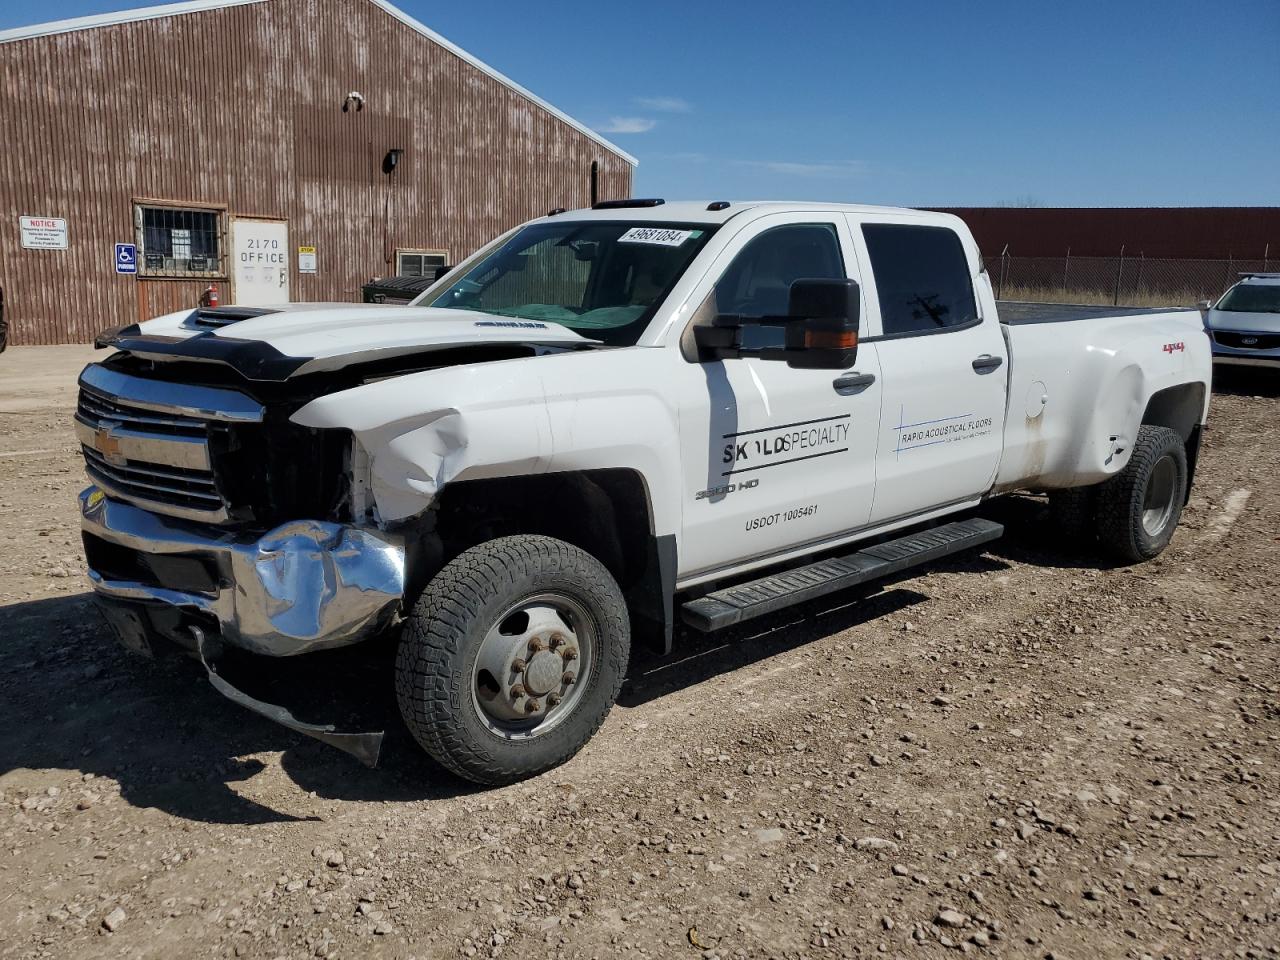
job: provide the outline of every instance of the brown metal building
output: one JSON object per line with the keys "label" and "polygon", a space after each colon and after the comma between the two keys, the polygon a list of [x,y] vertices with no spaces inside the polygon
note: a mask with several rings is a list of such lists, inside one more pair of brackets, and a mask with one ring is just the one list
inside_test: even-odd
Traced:
{"label": "brown metal building", "polygon": [[372,276],[419,273],[440,262],[455,262],[504,229],[548,210],[630,195],[634,158],[382,0],[198,0],[0,32],[0,283],[12,344],[86,342],[103,328],[194,305],[211,283],[227,302],[352,301]]}

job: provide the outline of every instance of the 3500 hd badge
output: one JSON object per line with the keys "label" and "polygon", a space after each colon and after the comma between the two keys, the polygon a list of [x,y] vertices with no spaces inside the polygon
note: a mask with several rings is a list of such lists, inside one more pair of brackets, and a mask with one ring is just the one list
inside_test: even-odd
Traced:
{"label": "3500 hd badge", "polygon": [[697,492],[694,500],[699,500],[724,496],[739,490],[746,490],[754,488],[758,485],[759,480],[754,478],[735,483],[731,483]]}

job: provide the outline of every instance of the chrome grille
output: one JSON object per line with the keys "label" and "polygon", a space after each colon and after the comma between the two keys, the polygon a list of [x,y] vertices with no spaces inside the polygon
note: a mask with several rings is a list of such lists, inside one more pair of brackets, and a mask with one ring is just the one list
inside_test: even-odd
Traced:
{"label": "chrome grille", "polygon": [[88,446],[81,446],[86,462],[86,473],[104,490],[112,491],[127,499],[158,502],[192,510],[215,514],[225,510],[226,504],[218,491],[215,479],[210,471],[185,470],[134,460],[126,461],[126,465],[112,464],[98,451]]}
{"label": "chrome grille", "polygon": [[79,398],[77,416],[92,424],[106,420],[143,426],[146,430],[164,433],[173,433],[202,438],[206,435],[205,421],[197,418],[172,415],[165,415],[129,407],[112,398],[97,393],[82,387]]}
{"label": "chrome grille", "polygon": [[85,459],[86,473],[107,495],[159,513],[208,522],[224,522],[231,518],[230,505],[218,487],[208,446],[209,421],[260,422],[263,408],[244,395],[230,390],[168,383],[130,376],[98,366],[90,366],[82,376],[75,425]]}

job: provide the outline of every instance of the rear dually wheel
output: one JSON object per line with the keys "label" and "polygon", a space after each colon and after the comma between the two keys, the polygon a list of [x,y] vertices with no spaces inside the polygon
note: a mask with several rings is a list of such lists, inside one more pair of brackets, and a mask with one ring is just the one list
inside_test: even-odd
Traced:
{"label": "rear dually wheel", "polygon": [[1123,470],[1098,488],[1098,538],[1103,547],[1116,558],[1129,563],[1141,562],[1159,555],[1168,545],[1176,529],[1187,496],[1188,468],[1183,438],[1174,429],[1144,424],[1140,429],[1131,458]]}

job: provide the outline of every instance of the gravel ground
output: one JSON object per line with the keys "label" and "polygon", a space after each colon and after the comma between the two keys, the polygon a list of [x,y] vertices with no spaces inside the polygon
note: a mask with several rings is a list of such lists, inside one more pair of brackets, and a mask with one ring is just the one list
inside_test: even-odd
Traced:
{"label": "gravel ground", "polygon": [[588,748],[566,766],[525,784],[485,791],[457,781],[424,760],[393,717],[387,647],[359,660],[332,654],[252,678],[278,694],[392,728],[383,766],[374,771],[243,711],[211,690],[196,663],[139,661],[119,654],[88,605],[73,500],[83,481],[69,423],[72,377],[85,352],[14,348],[0,362],[0,958],[21,957],[930,957],[956,951],[991,957],[1280,957],[1280,622],[1274,601],[1280,557],[1280,377],[1256,372],[1221,376],[1195,493],[1170,551],[1147,566],[1113,569],[1053,543],[1038,499],[1007,498],[984,511],[1010,528],[991,549],[888,584],[882,592],[812,604],[713,639],[680,634],[674,658],[635,662],[620,705]]}

